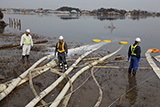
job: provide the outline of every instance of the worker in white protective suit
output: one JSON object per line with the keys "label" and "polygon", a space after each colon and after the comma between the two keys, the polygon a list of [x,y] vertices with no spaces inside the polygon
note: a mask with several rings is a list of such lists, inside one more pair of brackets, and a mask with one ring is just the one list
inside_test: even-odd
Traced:
{"label": "worker in white protective suit", "polygon": [[29,56],[31,48],[33,48],[33,43],[32,36],[30,34],[30,29],[27,29],[25,33],[21,36],[20,47],[21,49],[22,47],[22,61],[25,57],[26,55],[28,61],[29,57]]}

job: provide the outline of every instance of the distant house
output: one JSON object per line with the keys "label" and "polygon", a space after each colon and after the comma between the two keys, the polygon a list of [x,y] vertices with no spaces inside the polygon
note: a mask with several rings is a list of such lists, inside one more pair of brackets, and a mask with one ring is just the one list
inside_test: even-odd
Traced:
{"label": "distant house", "polygon": [[120,15],[120,13],[119,12],[111,11],[112,12],[108,12],[107,14],[112,15]]}
{"label": "distant house", "polygon": [[81,14],[90,14],[90,11],[88,10],[83,10],[82,9]]}
{"label": "distant house", "polygon": [[71,14],[72,12],[73,14],[78,12],[75,10],[71,10]]}
{"label": "distant house", "polygon": [[125,16],[130,18],[131,16],[131,12],[127,12],[125,15]]}
{"label": "distant house", "polygon": [[132,10],[134,11],[131,11],[131,15],[139,15],[140,11],[136,10]]}

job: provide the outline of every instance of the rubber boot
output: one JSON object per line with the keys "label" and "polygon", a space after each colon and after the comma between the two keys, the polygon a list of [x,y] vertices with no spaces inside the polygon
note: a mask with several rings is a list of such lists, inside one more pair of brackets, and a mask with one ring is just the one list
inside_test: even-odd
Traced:
{"label": "rubber boot", "polygon": [[25,61],[24,58],[26,57],[22,55],[22,57],[21,61],[24,65]]}
{"label": "rubber boot", "polygon": [[29,59],[29,55],[26,55],[27,59],[28,61]]}
{"label": "rubber boot", "polygon": [[136,74],[136,70],[135,70],[132,72],[133,76],[137,75]]}
{"label": "rubber boot", "polygon": [[128,74],[131,74],[131,69],[129,67],[128,72]]}
{"label": "rubber boot", "polygon": [[22,56],[22,60],[24,60],[25,56],[23,54]]}
{"label": "rubber boot", "polygon": [[62,63],[59,63],[60,70],[61,69],[63,68]]}
{"label": "rubber boot", "polygon": [[64,66],[66,71],[68,68],[66,63]]}

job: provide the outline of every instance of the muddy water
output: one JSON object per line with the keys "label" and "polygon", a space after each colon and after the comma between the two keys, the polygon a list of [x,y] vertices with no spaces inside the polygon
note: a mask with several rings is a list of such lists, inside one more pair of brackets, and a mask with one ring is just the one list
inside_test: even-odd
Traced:
{"label": "muddy water", "polygon": [[[103,92],[103,98],[100,107],[108,107],[106,106],[118,107],[116,106],[123,107],[133,106],[140,107],[158,107],[160,104],[159,100],[160,94],[160,82],[158,78],[152,70],[138,70],[136,77],[129,76],[126,69],[98,69],[95,76],[101,87]],[[31,51],[30,60],[23,62],[21,60],[21,49],[14,47],[16,48],[0,49],[1,56],[0,59],[0,73],[5,79],[0,80],[0,83],[10,80],[17,77],[26,70],[41,57],[46,55],[48,51],[52,51],[53,50],[48,50],[44,47],[36,47]],[[68,107],[93,107],[97,100],[99,96],[99,92],[98,88],[91,77],[84,85],[75,92],[73,94],[69,102]],[[0,103],[0,107],[23,107],[29,103],[34,97],[29,86],[28,82],[17,88],[4,99]],[[37,92],[39,93],[46,88],[60,76],[54,74],[47,70],[47,72],[38,77],[33,80],[34,86]],[[62,89],[66,82],[65,79],[61,84],[46,97],[43,99],[48,103],[52,102],[56,97]],[[118,49],[118,46],[112,50],[112,49],[107,46],[102,47],[102,48],[87,57],[101,57],[111,52],[115,49]],[[111,61],[115,61],[114,57],[117,55],[122,55],[120,51],[119,53],[114,56],[106,61],[104,62],[109,62],[106,64],[99,64],[102,66],[121,66],[125,67],[130,66],[128,62],[109,63]],[[73,85],[74,89],[75,89],[85,81],[90,75],[90,69],[84,73],[75,81]],[[2,41],[6,41],[9,43],[14,43],[8,38],[12,38],[14,41],[19,42],[19,38],[12,36],[13,37],[0,36]],[[145,58],[143,58],[139,66],[146,67],[150,67]],[[77,71],[82,68],[75,68],[69,76],[73,76]],[[68,45],[72,46],[72,44],[80,45],[81,44],[72,41],[68,41]],[[53,41],[49,41],[49,43],[56,43],[57,39],[53,39]],[[79,65],[82,65],[86,62],[82,61]],[[74,62],[68,62],[69,66]],[[126,60],[125,56],[122,60]],[[39,39],[43,39],[41,36]],[[37,105],[41,105],[40,103]],[[44,62],[47,63],[48,61]],[[58,67],[55,68],[58,69]]]}
{"label": "muddy water", "polygon": [[[133,77],[129,75],[128,76],[127,69],[99,69],[95,74],[96,78],[100,84],[102,88],[103,92],[103,98],[102,102],[100,106],[103,107],[112,106],[114,107],[119,106],[123,107],[134,106],[143,106],[150,107],[154,106],[158,107],[160,103],[158,97],[160,96],[159,92],[160,83],[158,78],[157,78],[152,70],[138,70],[136,77]],[[99,95],[98,89],[93,81],[93,79],[90,79],[86,84],[73,95],[69,105],[67,106],[72,107],[74,106],[79,107],[93,107],[97,100]],[[122,63],[107,64],[107,65],[124,66],[128,66],[128,63],[124,62],[120,62]],[[143,63],[140,64],[140,66],[148,66],[145,59],[143,59]],[[84,80],[83,75],[77,80],[76,84],[78,81],[82,81],[82,79]],[[122,95],[122,100],[120,101],[119,99]],[[88,74],[89,76],[89,71]]]}

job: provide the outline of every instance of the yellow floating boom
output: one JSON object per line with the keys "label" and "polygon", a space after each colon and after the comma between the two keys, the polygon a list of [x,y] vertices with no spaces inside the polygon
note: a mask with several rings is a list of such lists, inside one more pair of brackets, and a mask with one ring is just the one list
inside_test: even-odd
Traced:
{"label": "yellow floating boom", "polygon": [[119,44],[124,45],[128,44],[128,42],[123,41],[119,41]]}
{"label": "yellow floating boom", "polygon": [[101,40],[99,39],[94,39],[91,41],[96,42],[101,42]]}
{"label": "yellow floating boom", "polygon": [[111,43],[110,42],[112,41],[110,40],[103,40],[103,42]]}

